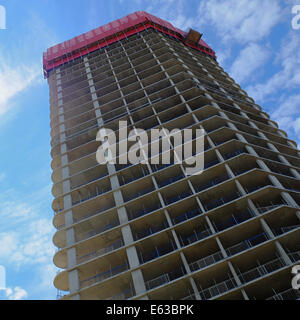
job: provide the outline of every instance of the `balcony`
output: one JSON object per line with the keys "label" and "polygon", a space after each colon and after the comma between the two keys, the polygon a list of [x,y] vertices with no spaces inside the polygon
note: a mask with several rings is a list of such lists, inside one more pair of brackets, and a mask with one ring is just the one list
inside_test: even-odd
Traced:
{"label": "balcony", "polygon": [[158,201],[155,205],[151,206],[145,206],[143,205],[141,209],[137,210],[129,209],[127,210],[128,216],[129,221],[130,221],[137,218],[145,215],[156,210],[161,208],[161,205]]}
{"label": "balcony", "polygon": [[203,290],[199,291],[200,295],[203,300],[207,300],[224,293],[237,287],[237,286],[236,282],[234,278],[229,278],[225,280],[210,287],[206,288]]}
{"label": "balcony", "polygon": [[80,241],[90,238],[97,235],[114,228],[120,225],[120,223],[118,219],[115,219],[104,225],[101,225],[101,227],[91,230],[87,232],[76,235],[76,240],[77,242]]}
{"label": "balcony", "polygon": [[142,231],[137,232],[133,234],[135,241],[136,241],[152,235],[161,231],[169,227],[169,226],[166,220],[165,222],[159,225],[148,228]]}
{"label": "balcony", "polygon": [[230,218],[218,223],[213,223],[214,227],[215,227],[216,231],[220,232],[226,229],[242,223],[256,216],[255,215],[248,207],[244,212],[236,214],[232,214]]}
{"label": "balcony", "polygon": [[175,225],[187,220],[192,219],[192,218],[197,216],[203,213],[201,209],[200,208],[196,208],[196,209],[191,210],[184,213],[172,219],[173,224]]}
{"label": "balcony", "polygon": [[282,258],[278,258],[261,265],[260,265],[250,270],[243,273],[238,274],[239,280],[244,284],[254,280],[265,276],[275,271],[280,269],[286,265],[283,259]]}
{"label": "balcony", "polygon": [[77,199],[79,198],[79,200],[74,200],[72,198],[72,206],[74,206],[78,204],[92,199],[108,192],[111,191],[111,186],[101,187],[96,186],[96,187],[93,191],[93,193],[90,192],[90,189],[84,190],[86,192],[87,190],[87,196],[82,196],[82,194],[78,192],[77,195]]}
{"label": "balcony", "polygon": [[133,287],[130,288],[125,290],[111,297],[104,299],[107,300],[125,300],[129,299],[134,296],[135,296],[135,291]]}
{"label": "balcony", "polygon": [[195,185],[194,188],[197,193],[202,191],[211,187],[219,184],[229,179],[230,178],[227,173],[210,181],[205,184],[201,185]]}
{"label": "balcony", "polygon": [[258,234],[241,242],[226,249],[225,249],[228,256],[232,256],[239,253],[256,246],[268,240],[269,240],[269,236],[264,232],[260,234]]}
{"label": "balcony", "polygon": [[204,203],[204,208],[208,211],[220,206],[221,206],[238,198],[242,196],[240,192],[236,191],[228,196],[224,197],[218,199],[205,204]]}
{"label": "balcony", "polygon": [[180,268],[174,270],[163,274],[157,277],[147,281],[145,281],[145,285],[147,290],[151,290],[152,289],[166,284],[183,276],[187,273],[182,265]]}
{"label": "balcony", "polygon": [[300,299],[300,295],[298,291],[293,289],[288,289],[288,290],[278,293],[272,296],[267,298],[266,300],[298,300]]}
{"label": "balcony", "polygon": [[116,275],[124,272],[128,270],[129,270],[129,266],[127,260],[126,263],[113,267],[103,272],[99,273],[94,276],[81,281],[80,282],[80,287],[83,288],[93,285],[93,284],[100,283],[107,279],[111,278]]}
{"label": "balcony", "polygon": [[181,200],[186,198],[192,195],[193,194],[191,190],[187,191],[181,193],[174,196],[167,197],[163,197],[165,204],[168,205]]}
{"label": "balcony", "polygon": [[210,265],[214,264],[224,259],[224,258],[221,251],[219,251],[215,253],[206,257],[200,259],[189,264],[189,265],[191,272],[192,272],[205,268]]}
{"label": "balcony", "polygon": [[78,264],[79,264],[94,258],[99,257],[113,251],[118,249],[124,246],[124,244],[123,240],[118,240],[118,241],[105,247],[95,251],[89,253],[82,256],[77,259]]}
{"label": "balcony", "polygon": [[212,231],[206,226],[206,229],[198,230],[199,231],[193,230],[194,231],[190,235],[183,237],[180,235],[179,236],[179,240],[182,247],[184,247],[208,237],[211,235],[212,235]]}
{"label": "balcony", "polygon": [[296,224],[298,225],[294,225],[288,226],[272,229],[272,231],[275,236],[279,236],[286,233],[296,229],[300,228],[300,224]]}
{"label": "balcony", "polygon": [[143,252],[140,250],[138,251],[139,255],[140,263],[143,264],[150,261],[162,256],[163,256],[175,250],[177,250],[177,247],[174,241],[172,240],[170,240],[168,244],[157,246],[155,246],[155,248],[153,251],[149,252]]}

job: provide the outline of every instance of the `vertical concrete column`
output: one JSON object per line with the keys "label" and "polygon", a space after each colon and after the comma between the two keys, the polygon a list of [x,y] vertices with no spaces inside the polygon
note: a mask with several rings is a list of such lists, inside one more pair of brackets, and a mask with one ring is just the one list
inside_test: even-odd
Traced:
{"label": "vertical concrete column", "polygon": [[76,293],[80,288],[80,283],[79,278],[78,271],[79,270],[75,269],[68,272],[69,284],[69,288],[70,294]]}
{"label": "vertical concrete column", "polygon": [[74,247],[72,248],[67,250],[68,267],[68,268],[72,268],[76,266],[77,264],[76,248]]}
{"label": "vertical concrete column", "polygon": [[248,205],[249,208],[254,215],[258,216],[260,215],[258,210],[255,205],[251,199],[247,199]]}
{"label": "vertical concrete column", "polygon": [[213,234],[217,233],[216,232],[208,216],[206,215],[205,214],[205,218],[207,225],[208,225],[210,230],[212,233]]}
{"label": "vertical concrete column", "polygon": [[243,142],[244,143],[248,143],[246,139],[245,140],[244,136],[239,133],[235,133],[235,134],[239,141]]}
{"label": "vertical concrete column", "polygon": [[276,177],[272,175],[268,175],[268,177],[272,184],[276,187],[281,188],[279,189],[284,189],[283,185],[281,184],[277,178],[278,177]]}
{"label": "vertical concrete column", "polygon": [[284,261],[286,265],[291,265],[293,264],[291,260],[282,246],[279,241],[275,241],[276,249],[280,256]]}
{"label": "vertical concrete column", "polygon": [[241,286],[242,284],[232,264],[229,260],[228,262],[228,265],[231,272],[238,286]]}
{"label": "vertical concrete column", "polygon": [[259,131],[257,131],[257,133],[262,139],[267,140],[268,140],[268,139],[263,132]]}
{"label": "vertical concrete column", "polygon": [[296,169],[290,168],[289,167],[290,171],[295,178],[300,180],[300,173],[299,175],[298,171],[294,170]]}
{"label": "vertical concrete column", "polygon": [[263,160],[259,159],[256,160],[256,161],[260,168],[268,172],[272,172],[271,171],[268,167]]}
{"label": "vertical concrete column", "polygon": [[232,178],[236,177],[235,176],[230,167],[226,162],[225,167],[225,168],[229,177],[229,179]]}
{"label": "vertical concrete column", "polygon": [[180,256],[183,264],[185,268],[187,274],[190,274],[191,272],[190,267],[183,252],[180,252]]}
{"label": "vertical concrete column", "polygon": [[274,146],[275,145],[269,142],[267,142],[267,144],[270,150],[274,151],[275,152],[279,153],[278,149]]}
{"label": "vertical concrete column", "polygon": [[263,229],[266,233],[271,239],[275,238],[274,234],[273,233],[268,225],[264,219],[265,218],[261,218],[260,221],[261,225]]}
{"label": "vertical concrete column", "polygon": [[215,238],[218,246],[219,247],[224,259],[226,259],[228,256],[225,249],[224,248],[219,238],[220,237],[217,237]]}
{"label": "vertical concrete column", "polygon": [[245,196],[247,193],[241,184],[238,180],[235,180],[235,183],[238,190],[242,196]]}
{"label": "vertical concrete column", "polygon": [[256,152],[252,146],[250,146],[246,145],[245,147],[249,154],[253,155],[254,156],[259,157],[259,156]]}
{"label": "vertical concrete column", "polygon": [[291,166],[290,162],[282,155],[280,154],[278,154],[279,161],[286,165]]}
{"label": "vertical concrete column", "polygon": [[282,192],[281,195],[288,205],[293,207],[295,208],[299,208],[299,205],[297,203],[290,194],[286,192]]}
{"label": "vertical concrete column", "polygon": [[191,277],[190,276],[189,280],[194,292],[196,300],[202,300],[198,289],[194,279]]}

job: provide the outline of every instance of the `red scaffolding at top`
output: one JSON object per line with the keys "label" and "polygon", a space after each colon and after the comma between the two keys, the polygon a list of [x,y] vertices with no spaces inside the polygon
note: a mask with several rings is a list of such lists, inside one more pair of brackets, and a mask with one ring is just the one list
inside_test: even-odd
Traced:
{"label": "red scaffolding at top", "polygon": [[45,78],[47,76],[49,71],[57,67],[84,55],[123,39],[129,36],[149,28],[152,28],[169,35],[182,41],[187,45],[197,50],[209,55],[215,59],[215,53],[201,38],[197,45],[193,45],[185,41],[187,33],[175,27],[170,23],[143,11],[138,11],[90,31],[74,38],[51,47],[45,52],[43,54],[43,65]]}

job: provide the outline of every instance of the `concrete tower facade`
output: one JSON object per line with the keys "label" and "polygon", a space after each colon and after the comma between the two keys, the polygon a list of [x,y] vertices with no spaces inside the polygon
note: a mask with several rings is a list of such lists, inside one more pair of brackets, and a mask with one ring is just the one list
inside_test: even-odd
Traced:
{"label": "concrete tower facade", "polygon": [[[192,29],[188,34],[177,29],[167,22],[143,12],[138,12],[49,49],[44,55],[44,69],[50,88],[52,165],[54,225],[58,229],[52,240],[58,249],[54,257],[54,264],[61,269],[54,280],[55,287],[64,292],[60,299],[133,299],[137,300],[154,299],[198,300],[219,299],[297,299],[299,293],[291,287],[292,269],[300,260],[300,153],[295,144],[216,62],[214,51],[201,39],[201,35]],[[117,132],[119,120],[127,121],[129,129],[176,128],[205,129],[205,169],[201,175],[186,176],[184,164],[116,164],[98,165],[95,153],[100,144],[96,139],[98,129],[105,127]]]}

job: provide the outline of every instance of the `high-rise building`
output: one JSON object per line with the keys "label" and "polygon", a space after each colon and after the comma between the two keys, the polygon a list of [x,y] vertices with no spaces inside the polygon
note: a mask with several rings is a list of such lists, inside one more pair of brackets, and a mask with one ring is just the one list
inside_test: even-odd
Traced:
{"label": "high-rise building", "polygon": [[[130,15],[51,48],[44,55],[44,69],[50,88],[52,165],[54,225],[57,229],[53,240],[58,249],[54,257],[54,264],[62,269],[54,279],[54,284],[61,292],[61,299],[174,299],[179,300],[200,299],[297,299],[299,293],[292,288],[292,267],[300,262],[300,153],[295,142],[288,139],[287,135],[217,63],[214,51],[201,39],[202,35],[194,30],[183,32],[169,23],[144,12],[136,12]],[[98,130],[104,127],[118,132],[120,120],[127,121],[128,129],[175,128],[205,129],[204,153],[205,169],[202,174],[186,176],[184,164],[114,164],[100,165],[95,158],[100,143],[96,138]]]}

